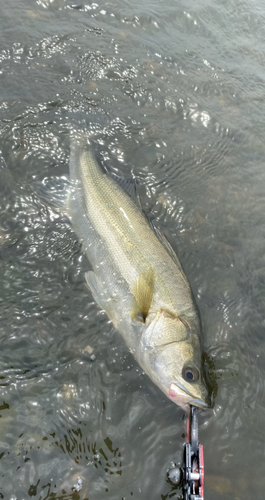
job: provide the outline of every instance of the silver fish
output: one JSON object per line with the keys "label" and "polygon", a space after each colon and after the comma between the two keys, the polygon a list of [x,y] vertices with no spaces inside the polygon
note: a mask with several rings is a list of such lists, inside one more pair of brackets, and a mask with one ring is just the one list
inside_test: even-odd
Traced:
{"label": "silver fish", "polygon": [[70,187],[67,203],[67,212],[76,233],[82,242],[82,246],[94,270],[85,274],[86,281],[98,305],[105,311],[115,327],[121,334],[130,350],[142,368],[156,385],[173,401],[185,409],[191,404],[203,408],[207,407],[208,391],[203,377],[200,338],[201,334],[200,323],[193,300],[189,284],[177,257],[167,240],[156,228],[152,228],[138,205],[127,193],[96,161],[89,143],[82,138],[77,138],[72,142],[70,157]]}

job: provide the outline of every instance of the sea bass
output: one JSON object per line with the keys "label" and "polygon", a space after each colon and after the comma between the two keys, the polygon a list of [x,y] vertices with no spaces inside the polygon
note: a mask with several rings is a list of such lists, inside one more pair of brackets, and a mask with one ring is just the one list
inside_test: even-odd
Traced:
{"label": "sea bass", "polygon": [[93,268],[84,276],[97,304],[105,311],[115,327],[123,337],[127,345],[141,367],[156,385],[173,401],[185,409],[191,404],[203,408],[207,407],[208,393],[203,375],[200,339],[201,334],[200,323],[189,284],[177,257],[167,240],[155,227],[152,228],[137,203],[123,188],[120,184],[102,168],[95,159],[91,145],[82,138],[77,138],[72,142],[70,156],[70,187],[67,203],[67,212],[74,229]]}

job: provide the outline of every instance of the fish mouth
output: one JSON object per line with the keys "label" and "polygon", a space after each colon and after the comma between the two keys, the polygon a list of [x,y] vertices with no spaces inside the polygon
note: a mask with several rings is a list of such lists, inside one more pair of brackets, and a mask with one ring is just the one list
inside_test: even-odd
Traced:
{"label": "fish mouth", "polygon": [[192,399],[192,403],[190,403],[194,406],[198,407],[202,409],[206,409],[209,408],[209,405],[205,402],[203,400],[197,399]]}
{"label": "fish mouth", "polygon": [[199,398],[193,397],[190,393],[181,383],[177,382],[173,382],[170,384],[169,393],[169,397],[175,401],[175,402],[181,406],[186,409],[187,405],[191,405],[204,409],[208,408],[209,406],[206,402]]}

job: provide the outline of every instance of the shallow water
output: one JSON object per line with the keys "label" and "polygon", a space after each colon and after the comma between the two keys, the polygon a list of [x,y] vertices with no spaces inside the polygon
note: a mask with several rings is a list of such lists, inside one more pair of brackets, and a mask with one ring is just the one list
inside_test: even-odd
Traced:
{"label": "shallow water", "polygon": [[67,499],[112,500],[181,498],[181,492],[167,482],[166,472],[171,463],[181,461],[185,428],[182,410],[168,401],[140,369],[85,286],[84,277],[88,264],[68,221],[55,210],[46,206],[36,194],[34,182],[68,173],[69,131],[77,126],[88,128],[105,160],[121,170],[131,169],[138,181],[144,211],[162,226],[183,264],[200,311],[204,334],[204,348],[209,364],[214,396],[214,407],[200,414],[200,438],[205,450],[206,474],[205,499],[264,499],[264,465],[265,313],[264,191],[265,181],[264,159],[265,9],[261,1],[126,1],[87,3],[64,0],[11,0],[1,4],[0,29],[0,306],[1,384],[0,407],[0,497],[6,499]]}

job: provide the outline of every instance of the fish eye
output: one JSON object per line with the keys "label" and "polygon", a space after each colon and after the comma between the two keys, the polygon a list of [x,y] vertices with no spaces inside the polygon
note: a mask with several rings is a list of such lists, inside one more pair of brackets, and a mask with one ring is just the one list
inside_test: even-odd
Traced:
{"label": "fish eye", "polygon": [[182,375],[185,381],[192,383],[197,381],[199,378],[199,371],[194,367],[187,366],[183,368]]}

